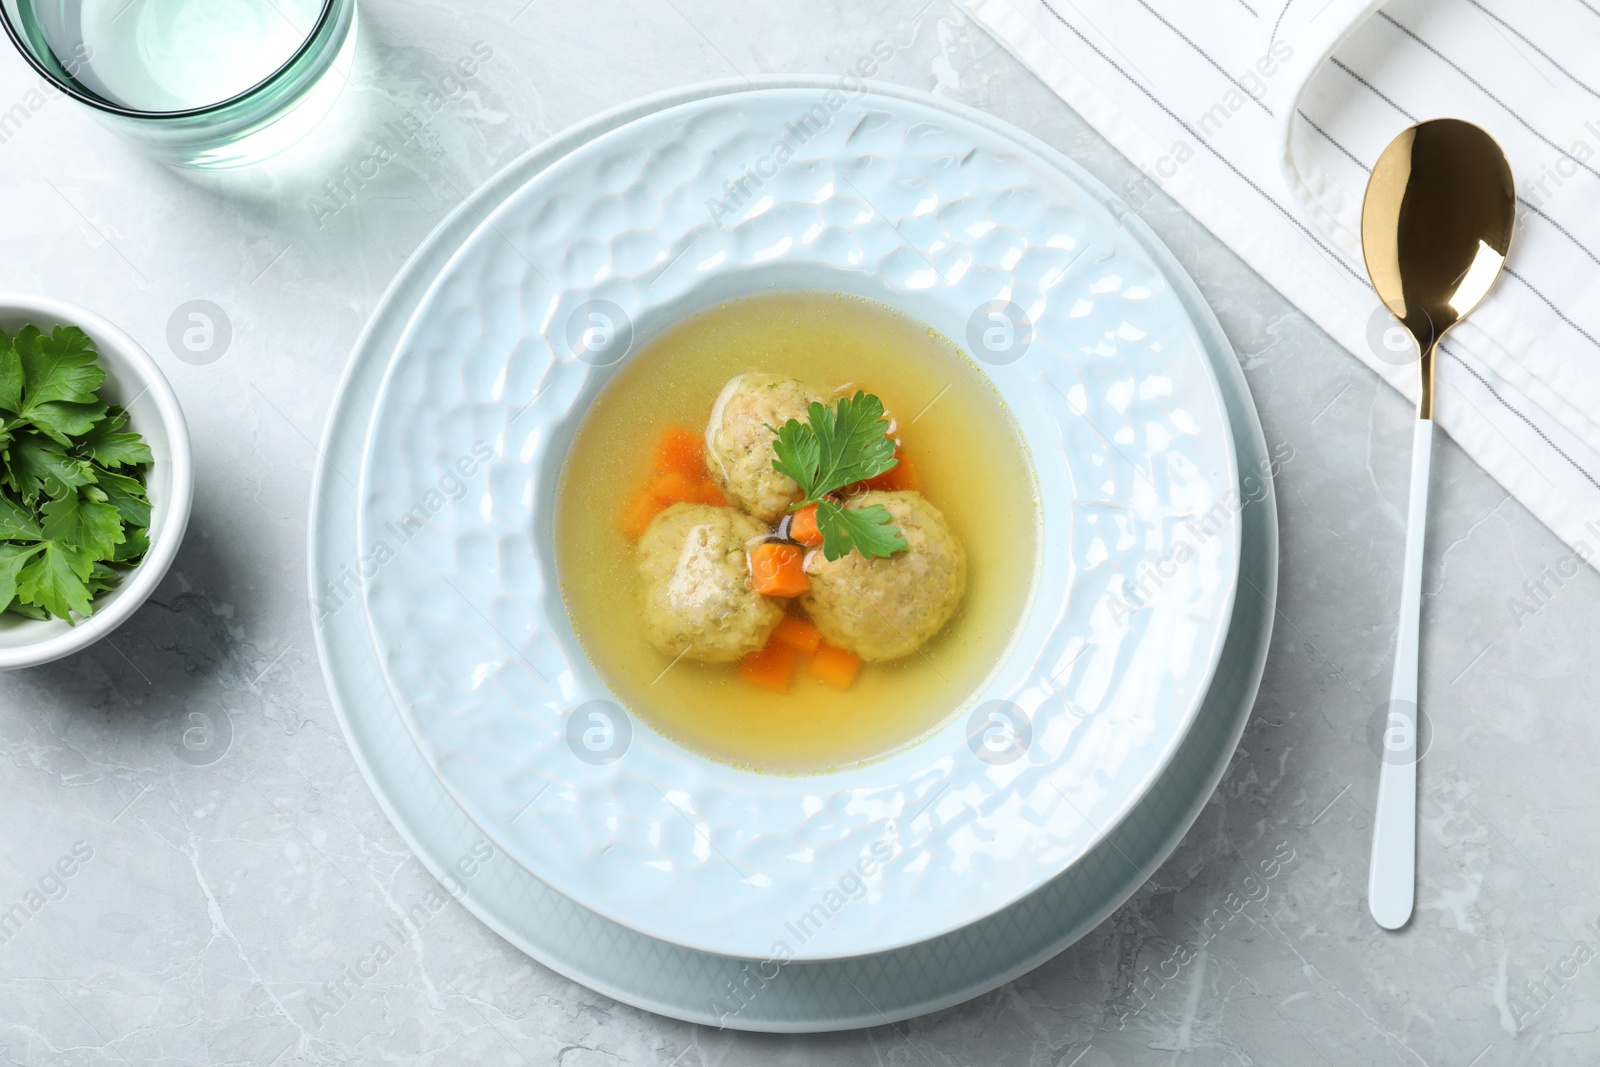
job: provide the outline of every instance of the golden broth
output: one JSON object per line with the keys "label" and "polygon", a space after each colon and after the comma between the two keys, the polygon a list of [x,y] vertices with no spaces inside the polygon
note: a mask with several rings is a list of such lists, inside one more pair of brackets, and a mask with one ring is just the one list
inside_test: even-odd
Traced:
{"label": "golden broth", "polygon": [[[561,477],[555,519],[556,566],[575,631],[591,660],[628,708],[666,736],[704,755],[746,768],[784,772],[823,771],[877,757],[930,733],[970,697],[1000,660],[1021,617],[1036,566],[1037,496],[1025,448],[995,389],[970,358],[926,326],[882,305],[852,297],[812,292],[784,292],[731,300],[672,326],[626,360],[583,419]],[[827,393],[847,383],[876,394],[899,423],[897,432],[922,481],[922,492],[944,515],[968,552],[968,587],[958,615],[919,652],[898,661],[863,664],[852,687],[841,691],[810,677],[803,657],[788,692],[774,693],[740,680],[737,665],[673,661],[648,644],[638,615],[633,543],[618,530],[618,517],[631,495],[651,477],[654,446],[665,428],[676,424],[702,434],[714,400],[730,377],[752,371],[793,376]]]}

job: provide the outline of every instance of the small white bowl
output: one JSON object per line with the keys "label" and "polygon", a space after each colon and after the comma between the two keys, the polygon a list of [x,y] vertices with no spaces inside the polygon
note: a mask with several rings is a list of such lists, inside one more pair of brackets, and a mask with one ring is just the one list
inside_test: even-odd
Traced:
{"label": "small white bowl", "polygon": [[33,325],[47,333],[57,325],[76,325],[92,339],[107,377],[100,389],[100,398],[129,410],[129,429],[142,434],[154,457],[147,478],[147,490],[152,507],[148,549],[142,561],[113,589],[94,598],[92,615],[73,626],[60,619],[37,621],[9,614],[0,616],[0,671],[43,664],[79,651],[105,636],[127,619],[153,592],[175,557],[186,528],[192,501],[192,457],[187,424],[175,394],[155,362],[130,336],[100,316],[76,305],[37,295],[0,292],[0,327],[12,336],[22,326]]}

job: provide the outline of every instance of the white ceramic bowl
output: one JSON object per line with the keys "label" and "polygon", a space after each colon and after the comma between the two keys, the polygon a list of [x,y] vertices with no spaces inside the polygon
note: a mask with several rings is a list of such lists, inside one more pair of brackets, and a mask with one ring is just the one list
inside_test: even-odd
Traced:
{"label": "white ceramic bowl", "polygon": [[[315,590],[319,621],[343,609],[357,580],[387,682],[422,754],[491,844],[585,908],[659,940],[723,956],[820,960],[886,951],[964,927],[1031,893],[1087,854],[1149,790],[1188,731],[1219,657],[1237,584],[1240,487],[1225,402],[1192,318],[1166,277],[1096,192],[1014,142],[927,102],[870,98],[842,110],[772,171],[773,138],[831,98],[813,90],[774,89],[682,105],[640,118],[572,151],[504,199],[441,269],[401,336],[372,416],[360,481],[357,564]],[[568,618],[553,560],[556,486],[577,423],[628,356],[628,344],[580,353],[585,330],[603,313],[634,343],[712,303],[771,288],[837,291],[886,304],[969,348],[1014,420],[1032,458],[1044,546],[1030,602],[993,674],[929,737],[878,760],[820,775],[754,774],[698,756],[633,718],[585,654]],[[1015,308],[1029,342],[1014,350],[984,334]],[[764,182],[730,201],[724,186],[748,164]]]}
{"label": "white ceramic bowl", "polygon": [[99,392],[102,398],[129,410],[129,429],[142,434],[154,455],[146,486],[152,507],[148,550],[143,560],[113,589],[94,598],[92,615],[71,625],[60,619],[37,621],[8,614],[0,617],[0,670],[40,665],[82,650],[119,626],[145,601],[163,577],[176,554],[186,528],[192,500],[192,458],[187,425],[175,393],[155,362],[130,336],[100,316],[70,303],[30,294],[0,293],[0,325],[9,335],[28,324],[47,332],[59,325],[78,326],[92,339],[107,377]]}

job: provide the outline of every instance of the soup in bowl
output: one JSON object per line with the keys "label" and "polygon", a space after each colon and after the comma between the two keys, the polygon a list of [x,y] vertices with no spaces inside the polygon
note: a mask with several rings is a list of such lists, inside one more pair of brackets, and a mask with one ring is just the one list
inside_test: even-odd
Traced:
{"label": "soup in bowl", "polygon": [[1027,448],[990,379],[953,343],[901,312],[857,296],[794,290],[725,301],[670,326],[628,358],[582,418],[562,472],[556,504],[556,562],[562,593],[582,648],[627,708],[664,736],[695,752],[748,770],[783,773],[826,771],[879,758],[932,733],[967,702],[1002,659],[1027,603],[1038,554],[1038,500]]}

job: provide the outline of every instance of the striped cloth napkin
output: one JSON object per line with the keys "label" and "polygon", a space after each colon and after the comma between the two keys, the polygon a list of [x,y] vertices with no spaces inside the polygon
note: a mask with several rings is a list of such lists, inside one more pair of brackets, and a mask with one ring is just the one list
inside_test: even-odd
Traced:
{"label": "striped cloth napkin", "polygon": [[1364,271],[1359,242],[1360,207],[1370,166],[1395,134],[1416,120],[1450,115],[1481,125],[1505,148],[1519,188],[1517,227],[1505,275],[1476,313],[1447,336],[1439,363],[1435,418],[1476,461],[1585,559],[1600,557],[1600,131],[1600,8],[1596,0],[1306,0],[963,0],[971,14],[1138,166],[1144,175],[1116,192],[1137,210],[1159,185],[1345,347],[1406,395],[1416,395],[1415,358],[1409,341],[1379,304]]}

